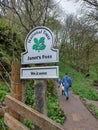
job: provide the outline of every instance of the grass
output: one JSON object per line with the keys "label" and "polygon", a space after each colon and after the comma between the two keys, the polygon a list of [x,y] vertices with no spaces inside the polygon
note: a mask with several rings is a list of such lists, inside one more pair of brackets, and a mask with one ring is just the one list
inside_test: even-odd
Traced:
{"label": "grass", "polygon": [[78,72],[74,69],[73,68],[62,63],[57,64],[60,66],[60,78],[62,78],[65,74],[66,72],[69,73],[70,77],[71,75],[72,81],[72,88],[71,86],[72,91],[79,95],[81,98],[86,98],[92,100],[98,100],[98,93],[97,93],[95,88],[94,88],[92,84],[93,84],[93,81],[97,78],[95,73],[91,70],[91,74],[90,76],[86,78],[84,74]]}
{"label": "grass", "polygon": [[88,106],[88,107],[93,114],[94,114],[97,119],[98,119],[98,108],[96,108],[91,102]]}

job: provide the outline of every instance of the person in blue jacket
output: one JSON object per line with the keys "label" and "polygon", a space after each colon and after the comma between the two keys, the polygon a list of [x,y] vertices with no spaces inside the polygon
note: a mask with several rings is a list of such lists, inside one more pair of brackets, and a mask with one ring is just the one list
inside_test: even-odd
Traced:
{"label": "person in blue jacket", "polygon": [[69,88],[70,88],[72,84],[72,80],[70,76],[66,73],[64,77],[62,78],[62,82],[64,86],[64,93],[66,97],[66,100],[70,99],[69,98]]}

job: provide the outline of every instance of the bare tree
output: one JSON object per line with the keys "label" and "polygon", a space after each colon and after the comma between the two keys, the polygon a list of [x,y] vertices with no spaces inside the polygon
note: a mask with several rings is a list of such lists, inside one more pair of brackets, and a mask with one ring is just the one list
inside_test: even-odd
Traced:
{"label": "bare tree", "polygon": [[7,14],[9,9],[10,10],[12,11],[10,12],[13,12],[15,16],[14,22],[16,23],[17,21],[18,20],[22,26],[26,31],[27,32],[28,32],[33,28],[36,26],[40,25],[44,25],[45,23],[46,16],[47,14],[47,10],[49,2],[50,1],[42,0],[27,0],[29,1],[23,0],[17,0],[19,1],[13,0],[15,1],[9,0],[7,5],[3,0],[1,0],[0,3],[1,7],[2,7],[6,10],[5,17],[9,17],[7,18],[10,19],[9,15]]}
{"label": "bare tree", "polygon": [[78,71],[83,71],[84,73],[88,73],[89,71],[89,66],[91,63],[91,54],[93,53],[93,49],[95,46],[96,45],[94,41],[95,41],[96,34],[96,30],[93,26],[89,25],[85,22],[85,18],[84,20],[78,19],[79,18],[72,16],[74,15],[69,15],[65,21],[65,25],[64,23],[65,28],[63,28],[64,35],[65,35],[62,39],[61,51],[64,53],[64,57],[65,57],[70,60],[67,61],[70,61],[70,64],[75,67]]}

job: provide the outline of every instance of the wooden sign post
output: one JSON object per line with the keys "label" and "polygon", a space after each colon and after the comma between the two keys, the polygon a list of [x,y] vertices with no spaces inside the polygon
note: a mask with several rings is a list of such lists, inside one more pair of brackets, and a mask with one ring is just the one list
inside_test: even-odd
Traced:
{"label": "wooden sign post", "polygon": [[[11,94],[10,95],[16,99],[20,101],[22,101],[22,91],[23,85],[20,79],[20,73],[21,63],[19,61],[15,60],[14,60],[12,64],[11,79]],[[20,120],[20,118],[19,114],[15,112],[15,111],[10,109],[9,111],[10,115],[19,120]],[[10,127],[9,130],[11,130]]]}
{"label": "wooden sign post", "polygon": [[[59,53],[57,49],[52,48],[54,43],[54,37],[52,31],[48,28],[43,26],[39,26],[30,31],[27,36],[25,40],[25,53],[24,51],[21,55],[21,63],[24,64],[35,64],[35,65],[40,67],[27,68],[21,68],[21,79],[28,79],[33,78],[31,79],[36,79],[34,84],[35,84],[34,92],[35,96],[34,103],[34,108],[38,111],[45,114],[46,116],[46,90],[47,86],[44,80],[43,79],[53,78],[57,78],[59,77],[58,72],[58,67],[46,67],[41,65],[44,63],[49,63],[58,62],[59,60],[58,53]],[[36,127],[35,130],[39,130],[41,129]]]}

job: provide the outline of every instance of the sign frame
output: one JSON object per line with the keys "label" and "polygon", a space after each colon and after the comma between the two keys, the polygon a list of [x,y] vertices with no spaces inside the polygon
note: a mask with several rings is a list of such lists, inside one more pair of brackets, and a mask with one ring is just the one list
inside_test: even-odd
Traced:
{"label": "sign frame", "polygon": [[59,78],[59,66],[45,66],[43,67],[31,67],[21,68],[20,71],[20,78],[23,79],[52,79],[50,78],[55,79]]}
{"label": "sign frame", "polygon": [[31,67],[21,68],[20,71],[20,78],[23,79],[51,79],[49,78],[55,79],[59,78],[59,66],[45,66],[47,67],[43,66],[45,67]]}
{"label": "sign frame", "polygon": [[48,63],[59,62],[59,53],[58,49],[54,49],[53,47],[54,41],[54,36],[51,30],[48,28],[44,26],[39,26],[35,28],[30,31],[27,36],[25,40],[25,52],[21,53],[21,64],[39,64]]}

